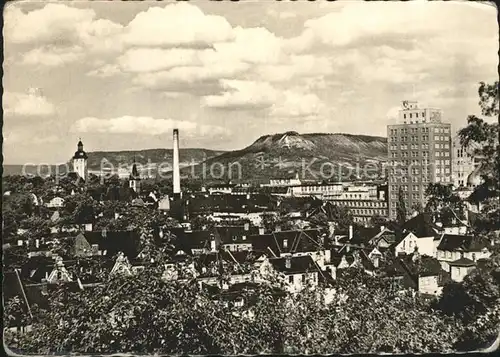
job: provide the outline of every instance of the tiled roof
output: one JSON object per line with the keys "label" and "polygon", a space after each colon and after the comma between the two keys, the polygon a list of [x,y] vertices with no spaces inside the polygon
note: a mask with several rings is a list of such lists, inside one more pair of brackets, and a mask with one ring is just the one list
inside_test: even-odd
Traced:
{"label": "tiled roof", "polygon": [[139,242],[140,238],[138,233],[135,231],[88,231],[83,233],[89,244],[97,244],[100,250],[102,251],[106,250],[108,256],[113,256],[122,251],[129,259],[135,258],[139,252]]}
{"label": "tiled roof", "polygon": [[409,254],[399,259],[405,264],[408,269],[410,273],[416,276],[434,276],[442,274],[443,270],[439,261],[435,258],[423,255],[419,255],[418,260],[414,260],[414,254]]}
{"label": "tiled roof", "polygon": [[476,252],[488,247],[489,241],[484,238],[467,235],[454,235],[444,234],[439,244],[437,249],[443,251],[455,251]]}
{"label": "tiled roof", "polygon": [[430,214],[426,213],[422,213],[407,221],[403,226],[403,230],[414,233],[418,237],[428,237],[437,235],[435,230],[440,229],[432,222],[432,218]]}
{"label": "tiled roof", "polygon": [[202,194],[200,195],[195,195],[187,200],[187,206],[190,213],[195,215],[206,212],[223,212],[242,213],[255,212],[270,211],[276,208],[276,199],[271,196],[263,194],[251,194],[249,198],[245,195],[238,195],[224,194],[216,195]]}
{"label": "tiled roof", "polygon": [[250,236],[250,240],[252,243],[253,250],[268,253],[270,248],[277,257],[281,253],[311,252],[319,250],[322,246],[321,239],[322,241],[321,231],[317,229],[307,229],[305,230],[294,230],[273,232],[265,235],[256,235]]}
{"label": "tiled roof", "polygon": [[[310,272],[314,271],[318,271],[318,268],[312,259],[308,254],[303,256],[287,257],[274,258],[270,258],[269,261],[274,268],[279,272],[287,274],[294,274]],[[287,267],[287,259],[290,263],[290,267]]]}
{"label": "tiled roof", "polygon": [[475,266],[476,264],[475,262],[467,258],[463,257],[459,259],[449,263],[449,265],[453,266],[457,266],[466,267]]}

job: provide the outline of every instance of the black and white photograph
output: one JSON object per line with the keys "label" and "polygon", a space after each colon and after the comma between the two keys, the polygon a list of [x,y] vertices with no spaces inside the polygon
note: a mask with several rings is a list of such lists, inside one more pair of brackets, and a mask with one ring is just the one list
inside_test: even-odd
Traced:
{"label": "black and white photograph", "polygon": [[496,351],[500,345],[500,226],[499,15],[495,2],[441,1],[274,1],[270,0],[210,1],[18,1],[9,1],[3,7],[2,177],[3,345],[9,355],[209,355],[416,354]]}

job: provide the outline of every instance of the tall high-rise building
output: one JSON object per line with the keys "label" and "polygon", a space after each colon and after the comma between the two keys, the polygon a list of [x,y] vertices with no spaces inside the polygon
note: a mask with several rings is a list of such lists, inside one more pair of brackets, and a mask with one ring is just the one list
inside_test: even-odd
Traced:
{"label": "tall high-rise building", "polygon": [[397,205],[400,187],[401,188],[407,212],[411,213],[414,207],[418,205],[425,206],[426,201],[425,194],[426,189],[430,183],[452,184],[451,124],[442,122],[442,111],[434,108],[419,108],[417,101],[402,101],[402,108],[399,112],[397,124],[387,125],[389,171],[388,176],[389,208],[389,217],[394,220],[397,216]]}
{"label": "tall high-rise building", "polygon": [[81,140],[80,139],[77,145],[77,150],[74,155],[72,159],[73,161],[73,171],[77,173],[79,177],[86,181],[88,172],[87,169],[87,161],[88,157],[86,153],[83,148],[83,144]]}

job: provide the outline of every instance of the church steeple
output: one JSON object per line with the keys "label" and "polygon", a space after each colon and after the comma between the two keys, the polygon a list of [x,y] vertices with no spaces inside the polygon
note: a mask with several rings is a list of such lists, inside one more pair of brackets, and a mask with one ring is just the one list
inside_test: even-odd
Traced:
{"label": "church steeple", "polygon": [[137,168],[136,160],[134,155],[134,160],[131,171],[129,179],[129,187],[131,188],[138,194],[140,190],[140,180],[141,180],[139,172]]}
{"label": "church steeple", "polygon": [[88,158],[86,153],[83,148],[83,144],[81,140],[81,138],[79,138],[79,140],[77,144],[77,150],[74,155],[73,159],[86,159]]}
{"label": "church steeple", "polygon": [[73,159],[73,171],[76,172],[79,176],[81,178],[85,181],[87,180],[87,161],[88,157],[86,153],[83,148],[83,144],[80,138],[77,144],[77,150],[74,155],[72,159]]}

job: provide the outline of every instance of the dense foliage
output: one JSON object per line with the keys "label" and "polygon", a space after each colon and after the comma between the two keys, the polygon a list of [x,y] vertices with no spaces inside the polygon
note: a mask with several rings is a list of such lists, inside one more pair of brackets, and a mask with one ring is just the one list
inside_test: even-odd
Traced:
{"label": "dense foliage", "polygon": [[78,293],[70,292],[62,287],[50,294],[50,311],[39,310],[34,314],[31,331],[22,334],[8,333],[6,343],[12,349],[26,353],[62,353],[70,351],[84,353],[109,353],[118,352],[188,354],[326,353],[425,352],[452,351],[463,329],[458,319],[432,310],[426,302],[409,294],[398,295],[389,289],[384,281],[364,275],[361,271],[353,270],[340,278],[331,302],[325,300],[326,290],[320,287],[314,290],[307,289],[298,294],[277,295],[267,284],[242,293],[244,306],[223,303],[225,299],[219,294],[211,295],[193,282],[166,282],[160,279],[159,271],[151,268],[135,276],[114,276],[105,284]]}

